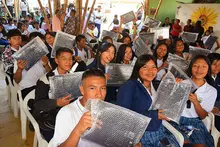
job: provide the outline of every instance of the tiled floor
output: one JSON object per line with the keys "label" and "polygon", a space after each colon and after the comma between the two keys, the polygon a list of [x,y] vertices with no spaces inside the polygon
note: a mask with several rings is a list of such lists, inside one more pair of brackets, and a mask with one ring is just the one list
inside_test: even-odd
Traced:
{"label": "tiled floor", "polygon": [[5,89],[6,85],[4,80],[4,76],[0,71],[0,147],[32,147],[33,145],[33,141],[34,133],[28,130],[27,133],[27,140],[25,141],[21,139],[21,135],[20,118],[21,117],[17,118],[14,117],[12,112],[8,105],[6,96],[5,92],[7,91]]}

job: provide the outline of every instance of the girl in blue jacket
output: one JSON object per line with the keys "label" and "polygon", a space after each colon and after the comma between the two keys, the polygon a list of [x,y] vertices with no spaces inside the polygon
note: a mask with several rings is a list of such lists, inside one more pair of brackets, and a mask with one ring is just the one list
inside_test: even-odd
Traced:
{"label": "girl in blue jacket", "polygon": [[167,117],[162,114],[164,110],[151,110],[152,106],[155,101],[156,95],[156,91],[152,82],[155,78],[157,74],[157,69],[156,62],[153,56],[145,54],[139,57],[136,62],[131,76],[129,80],[121,86],[118,92],[117,99],[117,104],[123,107],[127,108],[136,112],[147,116],[151,118],[152,119],[146,131],[141,140],[142,146],[145,147],[159,147],[163,146],[164,141],[175,146],[176,147],[180,146],[179,145],[176,140],[175,137],[168,132],[162,124],[162,120],[168,120]]}

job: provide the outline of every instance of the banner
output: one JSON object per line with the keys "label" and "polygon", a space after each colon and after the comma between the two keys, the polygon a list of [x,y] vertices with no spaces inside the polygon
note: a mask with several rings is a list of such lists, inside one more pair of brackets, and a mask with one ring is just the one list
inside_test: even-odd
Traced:
{"label": "banner", "polygon": [[188,19],[191,19],[193,24],[197,23],[195,22],[201,19],[202,25],[204,27],[205,31],[207,30],[209,26],[212,26],[214,29],[215,36],[218,36],[219,39],[220,35],[220,8],[220,4],[185,4],[177,3],[176,16],[176,18],[180,19],[182,27],[184,27],[185,26]]}

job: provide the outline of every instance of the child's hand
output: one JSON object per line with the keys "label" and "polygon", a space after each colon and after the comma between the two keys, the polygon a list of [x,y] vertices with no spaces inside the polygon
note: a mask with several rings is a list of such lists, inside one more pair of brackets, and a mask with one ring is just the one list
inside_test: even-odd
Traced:
{"label": "child's hand", "polygon": [[80,136],[88,129],[92,127],[92,123],[91,114],[90,112],[86,112],[86,114],[85,112],[79,121],[75,128],[77,132],[78,132]]}
{"label": "child's hand", "polygon": [[169,121],[169,119],[163,114],[161,114],[165,111],[164,110],[160,110],[162,109],[158,110],[158,119],[160,120],[164,120]]}
{"label": "child's hand", "polygon": [[105,76],[108,81],[110,78],[110,74],[106,73]]}
{"label": "child's hand", "polygon": [[27,61],[23,60],[18,60],[17,63],[18,69],[19,69],[23,70],[27,64]]}
{"label": "child's hand", "polygon": [[79,56],[75,56],[75,60],[78,62],[82,61],[81,60],[81,57]]}
{"label": "child's hand", "polygon": [[44,66],[48,64],[49,60],[47,57],[48,56],[43,56],[41,59],[42,63]]}
{"label": "child's hand", "polygon": [[199,103],[199,101],[197,95],[195,94],[190,93],[189,95],[189,99],[193,104],[198,103]]}
{"label": "child's hand", "polygon": [[73,98],[71,98],[71,94],[68,95],[61,98],[56,101],[57,106],[62,107],[70,103],[71,100],[73,100]]}
{"label": "child's hand", "polygon": [[183,81],[184,80],[180,78],[176,78],[176,83],[179,83]]}

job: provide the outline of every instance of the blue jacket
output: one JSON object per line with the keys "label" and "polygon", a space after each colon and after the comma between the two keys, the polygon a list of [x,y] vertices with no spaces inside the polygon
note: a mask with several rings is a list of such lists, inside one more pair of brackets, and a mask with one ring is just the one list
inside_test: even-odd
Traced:
{"label": "blue jacket", "polygon": [[150,123],[146,131],[155,131],[159,130],[160,127],[162,122],[161,120],[158,120],[158,111],[156,110],[148,110],[150,107],[152,103],[152,101],[151,97],[148,93],[143,85],[137,80],[129,80],[121,86],[118,92],[117,99],[117,104],[120,106],[127,108],[140,114],[142,114],[148,117],[152,118]]}
{"label": "blue jacket", "polygon": [[218,74],[215,80],[215,87],[217,90],[217,97],[216,101],[220,101],[220,74]]}
{"label": "blue jacket", "polygon": [[95,60],[94,58],[94,61],[88,65],[85,69],[85,70],[93,68],[98,68],[103,71],[104,74],[105,72],[105,66],[100,63],[99,65],[96,58]]}

